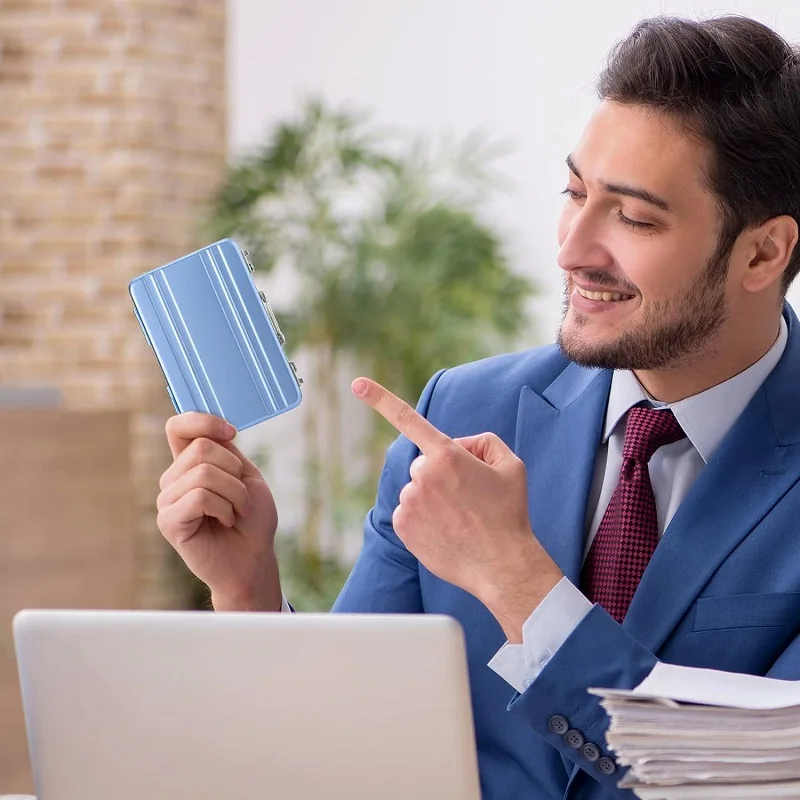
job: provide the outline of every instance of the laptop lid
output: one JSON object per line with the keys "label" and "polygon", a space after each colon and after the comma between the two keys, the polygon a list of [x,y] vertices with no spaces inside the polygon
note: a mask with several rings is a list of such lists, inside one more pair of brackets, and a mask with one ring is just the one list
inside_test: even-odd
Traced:
{"label": "laptop lid", "polygon": [[228,798],[307,798],[476,800],[480,797],[473,725],[463,633],[456,620],[441,616],[250,614],[191,612],[26,610],[14,617],[14,635],[35,787],[40,800],[192,800]]}

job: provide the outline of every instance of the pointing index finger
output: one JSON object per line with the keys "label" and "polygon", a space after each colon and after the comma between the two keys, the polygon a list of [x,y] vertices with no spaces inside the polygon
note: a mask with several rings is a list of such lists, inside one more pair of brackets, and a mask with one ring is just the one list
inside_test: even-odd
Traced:
{"label": "pointing index finger", "polygon": [[366,378],[360,378],[353,382],[352,389],[356,396],[379,413],[400,433],[407,437],[424,455],[453,441],[448,436],[439,430],[407,403],[376,382]]}

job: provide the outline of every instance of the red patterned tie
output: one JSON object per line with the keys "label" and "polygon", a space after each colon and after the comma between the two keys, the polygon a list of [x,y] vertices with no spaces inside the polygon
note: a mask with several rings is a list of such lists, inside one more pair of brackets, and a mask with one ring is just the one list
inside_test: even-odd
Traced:
{"label": "red patterned tie", "polygon": [[629,413],[623,449],[623,461],[619,480],[592,544],[582,571],[582,588],[589,600],[600,605],[619,622],[623,621],[643,573],[658,543],[658,524],[655,500],[650,480],[648,461],[659,448],[682,439],[685,435],[671,411],[634,407]]}

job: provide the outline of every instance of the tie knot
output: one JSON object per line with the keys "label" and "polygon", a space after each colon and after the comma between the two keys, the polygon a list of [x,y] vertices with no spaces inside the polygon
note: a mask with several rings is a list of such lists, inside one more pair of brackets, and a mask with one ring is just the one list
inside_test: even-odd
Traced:
{"label": "tie knot", "polygon": [[685,434],[679,424],[671,410],[662,410],[634,407],[629,413],[623,449],[623,459],[631,458],[642,463],[647,464],[655,452],[661,447],[684,438]]}

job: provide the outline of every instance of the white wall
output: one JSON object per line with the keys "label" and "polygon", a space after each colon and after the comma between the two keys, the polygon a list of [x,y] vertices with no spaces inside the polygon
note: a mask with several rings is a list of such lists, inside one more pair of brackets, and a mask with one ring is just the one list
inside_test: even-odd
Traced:
{"label": "white wall", "polygon": [[[332,103],[347,101],[375,109],[377,121],[430,132],[446,130],[459,135],[483,126],[500,139],[510,139],[518,149],[503,165],[518,184],[513,194],[493,202],[492,214],[507,230],[515,265],[538,282],[543,292],[537,304],[541,341],[551,341],[560,316],[561,273],[555,262],[557,250],[555,229],[565,178],[564,158],[576,142],[595,101],[592,82],[610,45],[625,34],[639,18],[664,12],[696,17],[728,12],[748,14],[776,28],[790,40],[800,40],[800,3],[789,0],[690,3],[667,0],[579,0],[544,3],[529,0],[235,0],[230,0],[230,144],[233,153],[257,144],[269,124],[294,112],[305,94],[320,94]],[[270,477],[289,524],[296,520],[300,505],[293,465]],[[273,444],[274,458],[278,460],[298,434],[288,416],[283,422],[260,426],[257,437]],[[800,309],[800,285],[789,295]]]}

